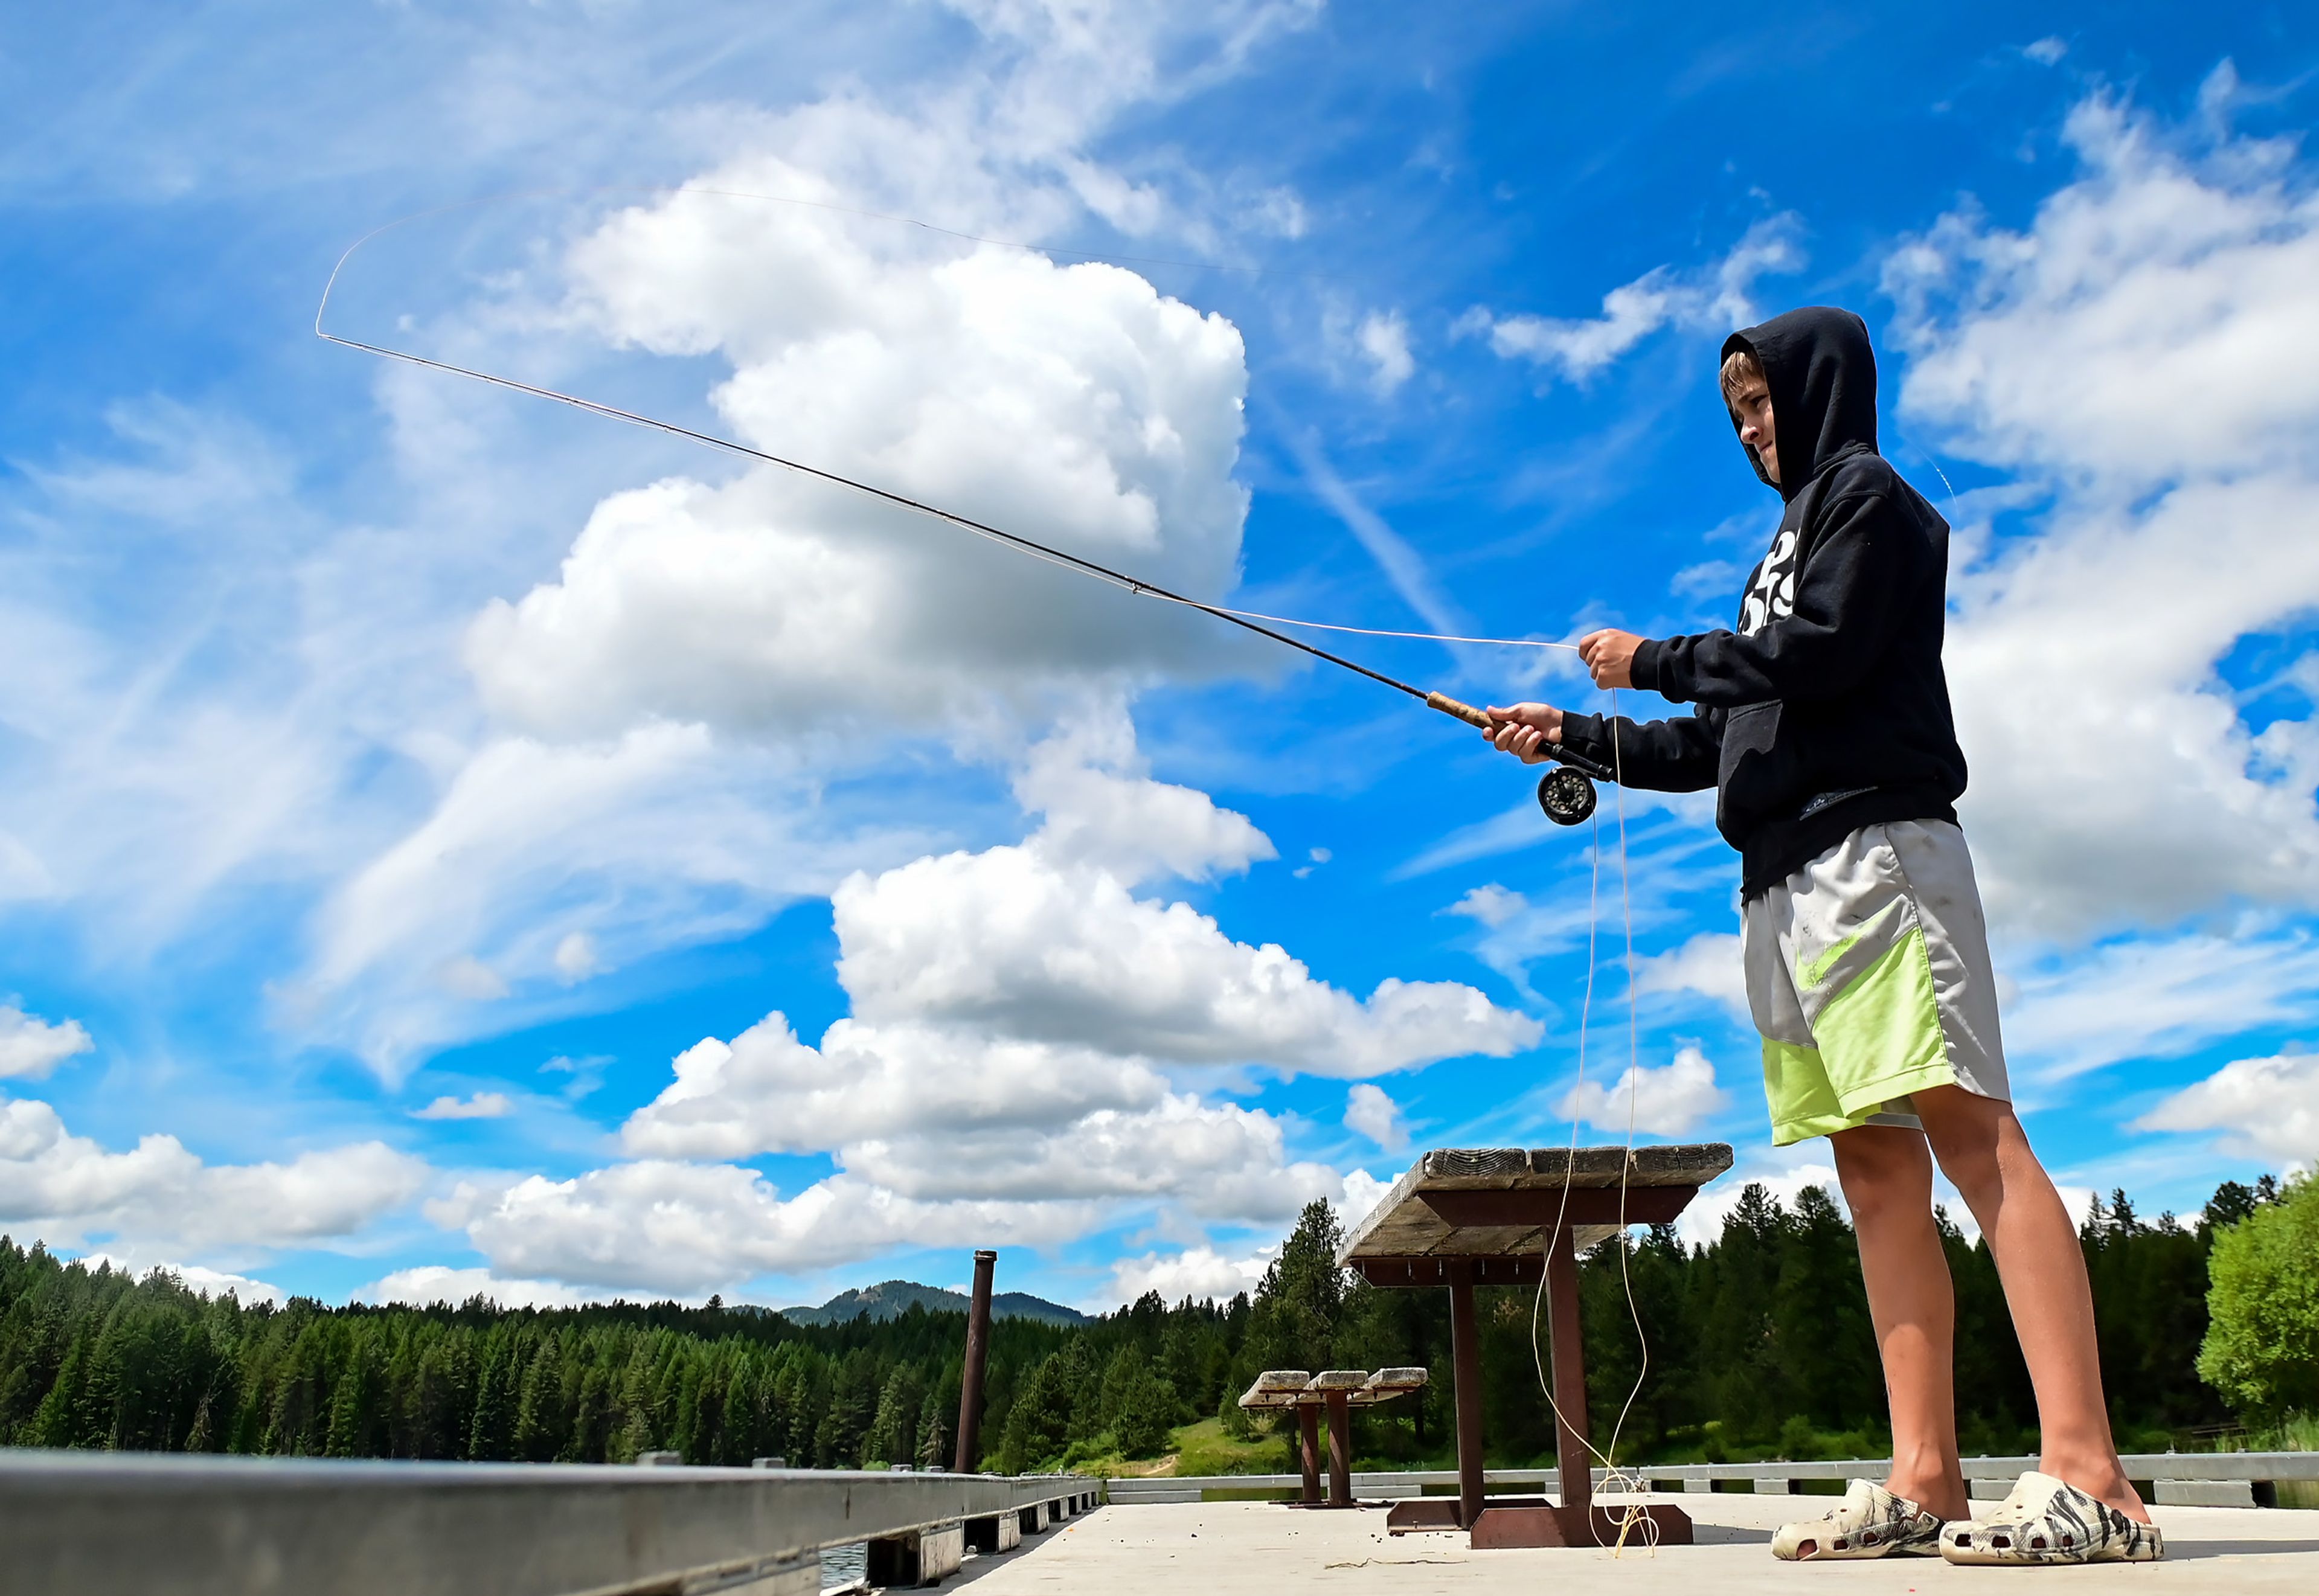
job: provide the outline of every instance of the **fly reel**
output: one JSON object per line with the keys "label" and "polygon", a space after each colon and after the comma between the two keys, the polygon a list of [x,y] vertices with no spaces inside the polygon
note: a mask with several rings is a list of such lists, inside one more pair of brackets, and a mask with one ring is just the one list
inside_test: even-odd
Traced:
{"label": "fly reel", "polygon": [[1537,789],[1537,798],[1547,817],[1557,825],[1571,827],[1584,823],[1593,816],[1599,801],[1594,781],[1615,780],[1613,772],[1595,761],[1555,744],[1544,744],[1544,752],[1558,763],[1541,777]]}

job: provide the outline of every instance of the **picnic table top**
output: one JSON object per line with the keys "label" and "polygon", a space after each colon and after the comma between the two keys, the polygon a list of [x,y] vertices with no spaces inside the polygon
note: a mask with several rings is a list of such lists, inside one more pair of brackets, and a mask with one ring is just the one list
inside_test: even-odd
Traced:
{"label": "picnic table top", "polygon": [[1388,1401],[1430,1384],[1430,1370],[1422,1366],[1389,1366],[1372,1373],[1366,1370],[1333,1370],[1313,1375],[1303,1370],[1261,1371],[1237,1404],[1245,1409],[1287,1408],[1320,1405],[1330,1393],[1342,1393],[1350,1402],[1365,1405]]}
{"label": "picnic table top", "polygon": [[[1545,1235],[1538,1225],[1451,1226],[1425,1204],[1425,1193],[1457,1191],[1516,1191],[1557,1194],[1569,1187],[1700,1187],[1728,1169],[1734,1159],[1730,1145],[1719,1143],[1580,1148],[1435,1150],[1421,1154],[1367,1216],[1352,1227],[1337,1258],[1340,1265],[1370,1258],[1518,1257],[1541,1252]],[[1596,1222],[1570,1227],[1575,1244],[1582,1250],[1618,1232],[1618,1225]]]}

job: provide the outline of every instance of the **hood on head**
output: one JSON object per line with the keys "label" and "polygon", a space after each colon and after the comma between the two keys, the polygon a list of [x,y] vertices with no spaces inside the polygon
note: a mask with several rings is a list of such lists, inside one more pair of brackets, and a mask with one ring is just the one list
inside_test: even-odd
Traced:
{"label": "hood on head", "polygon": [[[1742,348],[1752,352],[1765,371],[1784,480],[1776,485],[1784,500],[1791,500],[1841,453],[1877,449],[1875,359],[1865,323],[1853,312],[1831,307],[1809,307],[1790,311],[1731,335],[1723,345],[1721,359]],[[1771,482],[1754,447],[1743,445],[1760,480]]]}

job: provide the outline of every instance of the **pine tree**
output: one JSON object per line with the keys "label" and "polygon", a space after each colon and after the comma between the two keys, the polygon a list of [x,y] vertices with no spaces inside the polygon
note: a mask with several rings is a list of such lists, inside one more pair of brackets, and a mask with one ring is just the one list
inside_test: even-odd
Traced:
{"label": "pine tree", "polygon": [[1072,1402],[1063,1357],[1058,1353],[1042,1360],[1015,1397],[1009,1410],[1000,1448],[1001,1469],[1007,1474],[1022,1474],[1058,1460],[1070,1439]]}
{"label": "pine tree", "polygon": [[470,1428],[466,1456],[474,1461],[509,1460],[512,1456],[519,1375],[516,1368],[517,1352],[510,1337],[496,1332],[485,1336],[478,1374],[476,1397]]}
{"label": "pine tree", "polygon": [[1772,1318],[1784,1406],[1823,1429],[1877,1425],[1884,1418],[1880,1356],[1868,1310],[1856,1241],[1846,1220],[1821,1187],[1808,1185],[1798,1193],[1792,1219],[1783,1232]]}
{"label": "pine tree", "polygon": [[562,1336],[551,1334],[539,1337],[524,1363],[516,1394],[515,1417],[510,1445],[511,1456],[520,1460],[541,1462],[553,1460],[563,1447],[568,1427],[563,1402],[563,1362],[565,1347]]}
{"label": "pine tree", "polygon": [[368,1327],[357,1324],[348,1337],[344,1361],[331,1389],[329,1417],[322,1450],[326,1456],[344,1457],[374,1456],[380,1451],[378,1433],[383,1428],[383,1373],[374,1335],[365,1333]]}
{"label": "pine tree", "polygon": [[1335,1261],[1342,1239],[1342,1227],[1327,1202],[1316,1200],[1305,1206],[1279,1255],[1268,1266],[1256,1294],[1250,1335],[1261,1366],[1322,1369],[1332,1362],[1335,1337],[1347,1291],[1345,1273]]}
{"label": "pine tree", "polygon": [[1792,1406],[1784,1389],[1773,1325],[1774,1294],[1788,1241],[1789,1220],[1764,1186],[1751,1182],[1727,1219],[1707,1276],[1700,1336],[1708,1402],[1728,1437],[1755,1441],[1766,1440],[1778,1432]]}
{"label": "pine tree", "polygon": [[903,1363],[895,1368],[883,1387],[872,1421],[864,1438],[860,1463],[865,1467],[912,1463],[916,1453],[920,1411],[924,1399],[923,1383],[915,1366]]}

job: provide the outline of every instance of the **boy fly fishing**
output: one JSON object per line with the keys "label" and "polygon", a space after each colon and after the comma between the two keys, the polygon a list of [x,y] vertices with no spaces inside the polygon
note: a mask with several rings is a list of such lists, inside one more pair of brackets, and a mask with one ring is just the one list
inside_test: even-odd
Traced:
{"label": "boy fly fishing", "polygon": [[[1176,593],[1079,555],[833,471],[584,397],[326,331],[327,287],[314,331],[341,347],[575,407],[839,485],[1143,596],[1202,611],[1423,701],[1529,763],[1556,762],[1538,789],[1547,817],[1569,826],[1593,814],[1595,780],[1663,791],[1718,790],[1718,827],[1742,856],[1743,955],[1776,1144],[1828,1136],[1855,1230],[1890,1402],[1895,1458],[1887,1482],[1854,1481],[1836,1512],[1781,1529],[1773,1552],[1791,1560],[1936,1554],[1960,1563],[2013,1564],[2157,1559],[2163,1543],[2120,1466],[2104,1408],[2089,1285],[2073,1224],[2010,1107],[1986,933],[1968,851],[1953,807],[1966,784],[1941,664],[1948,526],[1876,453],[1875,364],[1864,325],[1848,311],[1803,309],[1731,337],[1724,347],[1723,396],[1755,471],[1787,504],[1774,544],[1750,579],[1736,630],[1656,640],[1602,629],[1575,645],[1599,688],[1651,690],[1699,713],[1642,724],[1529,703],[1482,710],[1283,634],[1277,627],[1456,643],[1572,649],[1547,639],[1448,637],[1262,615]],[[1995,1256],[2037,1398],[2044,1456],[2000,1506],[1972,1520],[1958,1455],[1953,1397],[1954,1298],[1931,1202],[1935,1161],[1964,1196]]]}
{"label": "boy fly fishing", "polygon": [[[1648,690],[1698,711],[1647,723],[1571,713],[1536,701],[1488,709],[1492,744],[1528,762],[1576,755],[1641,789],[1718,792],[1718,828],[1742,857],[1742,956],[1775,1145],[1827,1136],[1854,1223],[1890,1399],[1895,1459],[1887,1481],[1855,1480],[1834,1512],[1781,1528],[1773,1555],[1800,1560],[1936,1554],[1958,1564],[2008,1564],[2156,1560],[2163,1542],[2118,1462],[2104,1402],[2089,1280],[2074,1225],[2011,1108],[1986,930],[1969,851],[1953,808],[1967,780],[1942,667],[1948,525],[1877,453],[1874,358],[1864,323],[1846,311],[1810,307],[1735,334],[1723,346],[1722,394],[1755,473],[1786,502],[1773,546],[1748,579],[1735,629],[1656,640],[1609,628],[1583,638],[1579,650],[1597,687]],[[1973,1518],[1960,1463],[1953,1393],[1954,1305],[1932,1200],[1936,1163],[1965,1199],[1994,1255],[2038,1402],[2042,1457],[2002,1501]]]}

